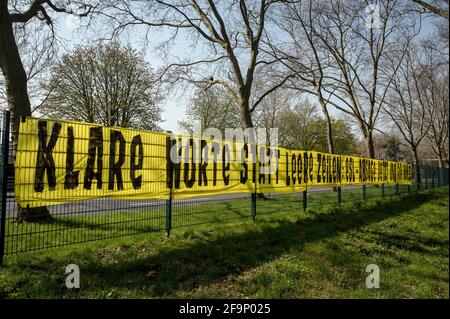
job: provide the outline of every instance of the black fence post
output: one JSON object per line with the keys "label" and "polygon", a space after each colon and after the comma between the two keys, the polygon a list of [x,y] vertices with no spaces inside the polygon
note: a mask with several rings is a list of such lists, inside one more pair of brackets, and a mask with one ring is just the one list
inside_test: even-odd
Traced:
{"label": "black fence post", "polygon": [[170,234],[172,225],[172,202],[171,195],[169,199],[165,201],[166,219],[166,236],[170,238]]}
{"label": "black fence post", "polygon": [[366,189],[366,185],[362,185],[363,197],[364,202],[367,198]]}
{"label": "black fence post", "polygon": [[421,178],[419,182],[419,180],[415,180],[417,181],[416,186],[416,192],[419,192],[421,189],[421,185],[424,174],[420,174]]}
{"label": "black fence post", "polygon": [[407,186],[408,193],[411,193],[411,186],[409,183]]}
{"label": "black fence post", "polygon": [[437,176],[438,180],[438,187],[442,186],[441,185],[440,181],[441,179],[441,168],[438,168],[438,178]]}
{"label": "black fence post", "polygon": [[[257,211],[257,203],[258,183],[258,178],[255,179],[254,188],[254,192],[251,193],[251,215],[252,219],[255,223],[256,219]],[[260,171],[259,152],[258,145],[254,144],[254,146],[252,143],[251,148],[254,149],[255,155],[255,161],[253,165],[256,166],[255,170],[259,175]]]}
{"label": "black fence post", "polygon": [[337,189],[338,201],[338,205],[340,208],[342,200],[342,195],[341,188],[340,185]]}
{"label": "black fence post", "polygon": [[257,206],[257,196],[256,192],[252,192],[254,193],[251,193],[251,206],[252,220],[255,221],[256,221],[256,217],[257,211],[256,212]]}
{"label": "black fence post", "polygon": [[306,212],[307,208],[307,190],[303,191],[303,211]]}
{"label": "black fence post", "polygon": [[165,213],[166,217],[165,224],[166,237],[170,237],[172,226],[172,205],[173,173],[173,165],[171,156],[172,154],[172,146],[171,131],[168,131],[165,133],[170,134],[166,138],[166,159],[167,163],[166,170],[167,174],[166,181],[166,185],[169,189],[169,198],[165,202]]}
{"label": "black fence post", "polygon": [[2,137],[1,145],[0,164],[0,182],[1,188],[0,192],[1,196],[0,228],[0,265],[4,264],[3,263],[3,259],[5,252],[5,235],[6,213],[7,186],[7,170],[9,154],[9,143],[10,121],[10,112],[6,110],[3,114],[3,121],[1,129]]}
{"label": "black fence post", "polygon": [[399,195],[399,186],[398,182],[395,186],[396,191],[396,195]]}
{"label": "black fence post", "polygon": [[[341,207],[342,199],[342,187],[341,189],[342,181],[342,175],[340,175],[338,181],[339,179],[339,186],[337,187],[338,203],[338,207]],[[339,162],[342,163],[342,157],[343,156],[339,155]]]}
{"label": "black fence post", "polygon": [[435,179],[434,181],[435,177],[435,171],[433,168],[432,175],[432,183],[431,188],[434,188],[435,186]]}
{"label": "black fence post", "polygon": [[381,185],[381,197],[384,198],[385,196],[385,185],[383,182]]}

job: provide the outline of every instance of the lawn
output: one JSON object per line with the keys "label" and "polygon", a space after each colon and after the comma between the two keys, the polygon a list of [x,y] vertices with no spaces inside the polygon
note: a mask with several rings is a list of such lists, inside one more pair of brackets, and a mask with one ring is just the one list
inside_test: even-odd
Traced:
{"label": "lawn", "polygon": [[[345,201],[341,208],[326,205],[303,212],[299,200],[271,200],[259,202],[257,221],[253,222],[250,218],[239,218],[243,211],[248,212],[248,201],[238,200],[232,203],[223,203],[222,210],[228,208],[236,217],[224,222],[214,222],[185,227],[175,227],[170,238],[166,238],[159,231],[16,255],[10,255],[5,258],[5,265],[0,268],[0,298],[396,298],[449,298],[449,242],[448,187],[425,192],[385,198],[374,198],[366,202]],[[70,290],[65,287],[65,269],[68,264],[78,264],[81,272],[81,289]],[[381,281],[379,289],[368,289],[365,285],[366,274],[365,269],[368,264],[379,265]],[[326,198],[311,196],[311,201],[334,201],[329,192]],[[105,228],[95,230],[96,235],[109,231]],[[207,213],[211,219],[219,215]],[[30,238],[30,246],[36,241]],[[85,236],[91,236],[88,230]]]}

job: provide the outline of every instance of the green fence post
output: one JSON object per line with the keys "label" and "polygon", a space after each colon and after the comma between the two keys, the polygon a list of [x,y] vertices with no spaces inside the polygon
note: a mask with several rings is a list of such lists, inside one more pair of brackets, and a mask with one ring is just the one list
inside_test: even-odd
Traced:
{"label": "green fence post", "polygon": [[395,186],[396,191],[396,195],[399,195],[399,186],[398,182]]}
{"label": "green fence post", "polygon": [[385,185],[383,182],[381,185],[381,196],[382,198],[385,197]]}
{"label": "green fence post", "polygon": [[366,189],[366,185],[362,185],[363,197],[364,202],[367,198]]}
{"label": "green fence post", "polygon": [[6,110],[3,114],[3,121],[1,129],[2,137],[1,145],[0,164],[0,183],[1,191],[0,189],[1,199],[0,226],[0,265],[4,264],[3,263],[3,259],[5,252],[5,235],[6,213],[7,186],[7,169],[9,156],[9,142],[10,120],[10,112]]}
{"label": "green fence post", "polygon": [[342,198],[341,188],[340,185],[337,189],[338,200],[338,204],[339,208],[341,206]]}
{"label": "green fence post", "polygon": [[306,212],[307,208],[307,190],[303,191],[303,211]]}
{"label": "green fence post", "polygon": [[407,187],[408,189],[408,193],[411,193],[411,186],[409,183]]}

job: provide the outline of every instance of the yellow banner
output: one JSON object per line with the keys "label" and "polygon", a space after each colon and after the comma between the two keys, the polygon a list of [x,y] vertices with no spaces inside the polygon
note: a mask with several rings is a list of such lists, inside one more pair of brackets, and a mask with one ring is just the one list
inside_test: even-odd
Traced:
{"label": "yellow banner", "polygon": [[167,198],[169,191],[166,186],[166,134],[101,126],[93,124],[26,118],[20,125],[19,138],[15,166],[15,194],[20,207],[37,207],[108,196],[123,199]]}
{"label": "yellow banner", "polygon": [[372,184],[411,184],[411,165],[402,163],[310,151],[288,150],[283,148],[262,146],[248,143],[196,138],[186,136],[110,127],[86,123],[27,118],[20,125],[19,140],[16,158],[15,195],[21,207],[35,207],[103,197],[110,197],[122,199],[154,199],[183,198],[221,194],[263,192],[300,192],[312,187]]}

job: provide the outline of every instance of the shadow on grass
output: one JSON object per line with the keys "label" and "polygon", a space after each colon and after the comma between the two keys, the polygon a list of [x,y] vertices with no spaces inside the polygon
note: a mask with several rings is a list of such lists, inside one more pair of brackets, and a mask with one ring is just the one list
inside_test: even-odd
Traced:
{"label": "shadow on grass", "polygon": [[[398,198],[393,198],[373,207],[366,208],[362,206],[345,209],[338,209],[326,214],[317,214],[295,221],[280,220],[275,224],[261,221],[259,229],[250,231],[240,234],[227,235],[216,238],[201,237],[192,244],[186,247],[160,251],[153,255],[121,260],[114,264],[99,263],[97,255],[91,256],[84,266],[83,273],[87,275],[91,284],[98,285],[100,289],[146,289],[149,293],[149,297],[162,297],[173,294],[178,290],[191,290],[203,285],[219,282],[230,275],[242,273],[258,265],[276,258],[293,249],[302,250],[305,244],[333,236],[339,233],[354,229],[380,221],[388,217],[399,215],[413,209],[439,195],[434,193],[420,193]],[[182,234],[176,238],[171,240],[182,240]]]}

